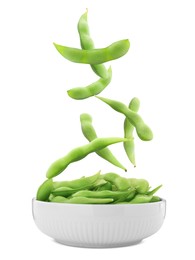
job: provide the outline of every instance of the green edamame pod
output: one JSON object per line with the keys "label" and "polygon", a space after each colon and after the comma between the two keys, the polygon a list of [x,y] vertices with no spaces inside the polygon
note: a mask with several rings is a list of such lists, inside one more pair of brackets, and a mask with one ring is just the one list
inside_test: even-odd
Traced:
{"label": "green edamame pod", "polygon": [[152,202],[157,202],[161,201],[161,198],[157,196],[153,196],[151,200],[149,201]]}
{"label": "green edamame pod", "polygon": [[42,201],[48,201],[50,195],[53,189],[53,180],[51,179],[44,181],[38,189],[36,197],[37,200]]}
{"label": "green edamame pod", "polygon": [[69,187],[61,187],[57,188],[53,190],[52,189],[52,194],[55,196],[59,196],[68,197],[77,192],[83,189],[81,188],[73,189]]}
{"label": "green edamame pod", "polygon": [[133,204],[148,203],[151,201],[152,197],[152,195],[149,196],[149,195],[138,194],[128,203]]}
{"label": "green edamame pod", "polygon": [[[82,131],[84,135],[88,141],[91,141],[97,138],[97,135],[94,128],[92,124],[92,117],[88,114],[81,114],[80,117],[80,119]],[[120,163],[108,148],[104,148],[104,149],[97,151],[96,154],[97,154],[104,159],[116,166],[126,171],[127,171],[125,167]]]}
{"label": "green edamame pod", "polygon": [[139,115],[131,110],[124,104],[121,102],[97,96],[95,96],[99,99],[110,106],[111,107],[116,111],[125,115],[133,126],[136,128],[136,131],[140,139],[144,141],[148,141],[152,139],[153,138],[153,134],[150,128],[147,126]]}
{"label": "green edamame pod", "polygon": [[108,70],[108,77],[106,78],[101,78],[97,81],[85,87],[79,87],[73,88],[67,91],[68,95],[72,98],[78,100],[80,100],[88,98],[96,95],[102,92],[111,81],[112,75],[112,73],[111,66]]}
{"label": "green edamame pod", "polygon": [[66,203],[66,202],[68,199],[62,196],[55,196],[57,197],[53,197],[51,200],[51,202],[62,203]]}
{"label": "green edamame pod", "polygon": [[106,204],[114,202],[112,198],[92,198],[80,197],[76,197],[68,199],[64,198],[64,201],[60,195],[60,198],[55,197],[52,201],[52,202],[56,202],[72,204]]}
{"label": "green edamame pod", "polygon": [[89,50],[83,50],[75,48],[59,45],[55,43],[54,44],[55,47],[62,56],[70,61],[78,63],[89,64],[93,65],[97,64],[101,64],[109,61],[117,59],[123,56],[128,52],[130,45],[130,43],[128,39],[124,39],[126,40],[121,40],[113,43],[107,47],[105,48]]}
{"label": "green edamame pod", "polygon": [[143,179],[140,179],[131,178],[127,179],[128,182],[130,187],[135,188],[138,193],[142,194],[146,194],[148,192],[149,188],[149,184],[147,180]]}
{"label": "green edamame pod", "polygon": [[72,150],[65,156],[59,159],[52,164],[49,168],[46,174],[46,177],[50,179],[58,175],[68,167],[68,165],[72,163],[80,160],[84,158],[89,154],[98,150],[100,150],[112,144],[116,144],[115,143],[127,141],[128,140],[124,138],[113,137],[109,138],[97,138],[89,143],[90,144],[83,145],[85,146],[78,147]]}
{"label": "green edamame pod", "polygon": [[110,181],[109,182],[117,187],[117,189],[122,191],[127,189],[130,188],[128,180],[126,178],[122,177],[119,175],[115,173],[107,173],[103,175],[103,177],[106,181]]}
{"label": "green edamame pod", "polygon": [[54,197],[51,201],[52,202],[59,203],[76,204],[103,204],[112,203],[113,201],[113,199],[111,198],[94,198],[80,197],[76,197],[68,199],[62,196],[58,196]]}
{"label": "green edamame pod", "polygon": [[135,197],[136,193],[136,189],[135,188],[131,188],[132,191],[126,199],[125,201],[128,202],[130,201]]}
{"label": "green edamame pod", "polygon": [[52,202],[51,201],[55,196],[52,194],[50,194],[48,200],[48,201]]}
{"label": "green edamame pod", "polygon": [[[80,18],[78,24],[77,29],[78,27],[78,31],[80,38],[80,42],[82,49],[89,50],[94,49],[94,43],[90,35],[89,30],[87,15],[88,17],[88,9]],[[108,74],[106,69],[104,65],[102,64],[99,64],[95,65],[91,65],[91,67],[96,74],[102,78],[108,78]]]}
{"label": "green edamame pod", "polygon": [[158,186],[152,190],[147,192],[147,195],[153,195],[163,186],[161,185]]}
{"label": "green edamame pod", "polygon": [[112,184],[109,182],[105,182],[107,183],[103,185],[99,187],[98,187],[97,191],[111,190],[112,192]]}
{"label": "green edamame pod", "polygon": [[54,189],[56,189],[62,187],[67,187],[73,189],[86,189],[91,188],[91,186],[95,184],[99,179],[100,175],[100,171],[94,175],[88,177],[84,177],[70,181],[68,181],[54,182],[53,185]]}
{"label": "green edamame pod", "polygon": [[[129,159],[134,166],[135,168],[136,164],[135,159],[134,144],[133,133],[134,127],[127,118],[125,118],[124,125],[124,137],[127,138],[131,138],[131,140],[123,143],[124,148],[127,155]],[[129,106],[130,107],[128,108],[134,112],[138,112],[140,104],[140,102],[138,98],[133,98],[130,102]]]}
{"label": "green edamame pod", "polygon": [[111,198],[115,201],[116,200],[123,200],[129,196],[132,191],[133,190],[119,191],[111,191],[107,190],[103,191],[90,191],[84,190],[82,191],[78,191],[78,192],[73,194],[72,197],[79,197],[96,198]]}
{"label": "green edamame pod", "polygon": [[89,189],[90,190],[97,190],[101,187],[105,185],[107,182],[103,179],[99,178]]}

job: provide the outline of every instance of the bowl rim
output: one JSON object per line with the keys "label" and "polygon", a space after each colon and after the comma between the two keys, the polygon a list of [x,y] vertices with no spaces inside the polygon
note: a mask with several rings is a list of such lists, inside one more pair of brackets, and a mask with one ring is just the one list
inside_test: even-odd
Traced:
{"label": "bowl rim", "polygon": [[160,197],[161,200],[157,202],[143,203],[132,204],[128,203],[120,204],[80,204],[66,203],[52,202],[40,201],[33,197],[32,202],[33,204],[36,203],[48,205],[61,205],[63,207],[64,205],[68,207],[73,207],[77,206],[80,207],[92,207],[90,206],[97,207],[123,207],[121,206],[130,207],[139,207],[148,206],[150,205],[151,207],[155,205],[162,204],[162,203],[166,204],[166,200],[165,199]]}

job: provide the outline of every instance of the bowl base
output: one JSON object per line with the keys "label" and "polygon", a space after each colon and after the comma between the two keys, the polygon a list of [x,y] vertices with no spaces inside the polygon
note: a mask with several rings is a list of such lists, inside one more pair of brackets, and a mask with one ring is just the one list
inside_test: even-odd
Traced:
{"label": "bowl base", "polygon": [[68,242],[57,240],[54,239],[54,240],[56,243],[60,243],[60,244],[73,247],[88,248],[111,248],[124,247],[136,245],[141,243],[143,240],[134,241],[126,243],[107,244],[95,244],[79,243],[72,242],[66,241]]}

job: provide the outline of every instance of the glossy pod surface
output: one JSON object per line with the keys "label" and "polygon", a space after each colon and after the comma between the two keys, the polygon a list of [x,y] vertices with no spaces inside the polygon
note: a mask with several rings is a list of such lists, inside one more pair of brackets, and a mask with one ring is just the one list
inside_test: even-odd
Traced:
{"label": "glossy pod surface", "polygon": [[58,175],[68,167],[68,165],[72,163],[80,160],[84,158],[89,154],[96,151],[100,150],[112,144],[127,141],[127,139],[115,137],[112,137],[108,138],[97,138],[88,144],[84,145],[85,146],[78,147],[69,152],[67,155],[59,159],[52,164],[49,168],[46,174],[47,179],[48,178],[52,178]]}
{"label": "glossy pod surface", "polygon": [[[86,114],[81,114],[80,117],[81,127],[83,135],[85,136],[87,140],[91,142],[93,140],[97,138],[97,135],[95,130],[92,124],[92,117],[88,114],[84,113]],[[126,169],[117,159],[112,153],[109,148],[106,147],[106,148],[96,151],[96,155],[97,154],[102,158],[106,160],[116,166],[126,171],[127,171]]]}
{"label": "glossy pod surface", "polygon": [[[77,26],[80,39],[80,42],[82,49],[89,50],[94,49],[94,43],[90,35],[88,23],[88,9],[80,18]],[[102,78],[108,78],[108,74],[106,69],[104,65],[102,64],[99,64],[95,65],[91,65],[92,70],[99,76]]]}
{"label": "glossy pod surface", "polygon": [[111,66],[108,70],[107,77],[105,78],[101,78],[97,81],[85,87],[79,87],[73,88],[67,91],[67,92],[70,97],[74,99],[79,100],[85,99],[96,95],[102,92],[107,86],[111,81],[112,77],[112,73]]}
{"label": "glossy pod surface", "polygon": [[[130,141],[126,142],[123,143],[124,148],[127,155],[129,159],[134,166],[134,167],[136,166],[135,157],[134,139],[133,136],[134,127],[127,118],[125,118],[124,125],[124,137],[127,138],[131,139]],[[138,112],[140,106],[140,102],[138,98],[134,98],[130,101],[129,108],[129,109],[133,111],[134,112]]]}
{"label": "glossy pod surface", "polygon": [[75,48],[59,45],[55,43],[54,44],[55,47],[62,56],[70,61],[78,63],[89,64],[93,65],[96,64],[100,64],[113,60],[117,59],[123,56],[128,52],[130,45],[130,43],[128,39],[124,39],[126,40],[121,40],[113,43],[107,47],[106,48],[89,50],[83,50]]}
{"label": "glossy pod surface", "polygon": [[109,99],[102,97],[96,96],[96,98],[97,98],[104,102],[116,111],[125,115],[130,122],[136,129],[137,134],[141,140],[145,141],[149,141],[153,139],[153,134],[150,128],[144,122],[140,115],[136,113],[129,109],[126,105],[121,102],[114,100]]}

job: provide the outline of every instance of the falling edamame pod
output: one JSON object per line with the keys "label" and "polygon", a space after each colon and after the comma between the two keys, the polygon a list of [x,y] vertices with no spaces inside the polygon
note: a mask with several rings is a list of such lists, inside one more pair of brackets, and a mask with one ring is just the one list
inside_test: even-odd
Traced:
{"label": "falling edamame pod", "polygon": [[125,115],[130,122],[136,129],[136,131],[140,139],[144,141],[148,141],[152,140],[153,136],[153,134],[150,128],[146,125],[141,117],[141,116],[129,109],[126,105],[121,102],[105,98],[97,96],[95,97],[99,99],[102,101],[107,104],[116,111]]}
{"label": "falling edamame pod", "polygon": [[[88,114],[81,114],[80,117],[80,119],[82,131],[84,135],[88,141],[91,141],[97,138],[97,135],[94,128],[92,124],[92,117]],[[108,148],[105,148],[96,152],[99,156],[116,166],[126,171],[127,171],[125,167],[120,163]]]}
{"label": "falling edamame pod", "polygon": [[101,78],[97,81],[85,87],[76,87],[69,90],[67,92],[70,97],[74,99],[79,100],[85,99],[96,95],[102,92],[110,82],[112,77],[112,73],[111,66],[108,70],[108,73],[107,78]]}
{"label": "falling edamame pod", "polygon": [[[136,164],[135,159],[134,144],[133,133],[134,127],[127,118],[125,118],[124,125],[124,137],[127,138],[131,138],[131,140],[123,143],[124,148],[127,155],[129,159],[134,166],[135,168]],[[134,112],[138,112],[140,104],[140,102],[138,98],[133,98],[130,102],[129,106],[130,107],[128,108]]]}
{"label": "falling edamame pod", "polygon": [[75,48],[59,45],[55,43],[54,44],[55,47],[62,56],[70,61],[77,63],[89,64],[93,65],[97,64],[101,64],[109,61],[117,59],[123,56],[128,52],[130,45],[130,43],[128,39],[124,39],[126,40],[120,40],[116,42],[112,43],[112,44],[105,48],[89,50],[83,50]]}
{"label": "falling edamame pod", "polygon": [[[78,28],[78,32],[80,37],[80,42],[82,49],[89,50],[94,49],[94,43],[90,35],[89,31],[88,20],[87,15],[88,17],[88,10],[86,10],[86,12],[80,17],[77,28]],[[102,78],[108,78],[108,73],[104,65],[102,64],[98,64],[96,65],[91,65],[91,67],[96,74]]]}
{"label": "falling edamame pod", "polygon": [[80,160],[84,158],[89,154],[98,150],[100,150],[110,145],[121,142],[127,141],[127,139],[123,138],[115,137],[112,137],[108,138],[97,138],[84,146],[78,147],[72,150],[65,156],[59,159],[52,164],[49,168],[46,174],[46,177],[49,179],[54,177],[58,175],[68,167],[68,165],[72,163]]}

